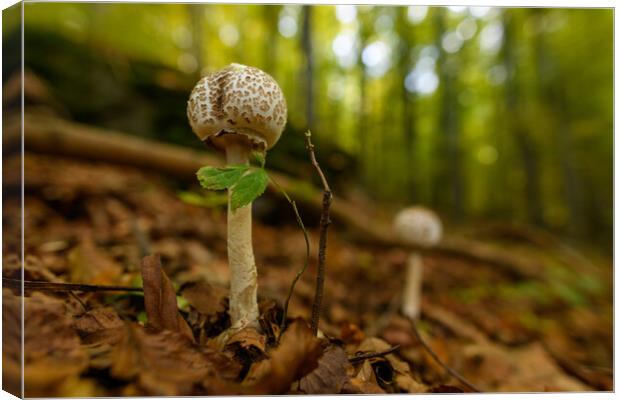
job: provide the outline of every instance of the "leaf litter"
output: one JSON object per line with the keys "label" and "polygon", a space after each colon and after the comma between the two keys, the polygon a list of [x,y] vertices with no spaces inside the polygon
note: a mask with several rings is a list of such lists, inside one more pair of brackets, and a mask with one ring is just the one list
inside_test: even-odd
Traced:
{"label": "leaf litter", "polygon": [[[325,290],[325,310],[318,338],[314,337],[308,324],[312,303],[316,259],[311,258],[310,267],[297,286],[289,308],[288,324],[278,343],[283,300],[304,256],[303,237],[293,228],[254,223],[259,271],[260,327],[237,332],[222,343],[216,342],[229,325],[224,211],[218,207],[207,208],[183,202],[161,177],[135,169],[27,153],[25,166],[28,177],[25,202],[28,210],[24,227],[28,239],[24,272],[26,279],[58,283],[119,284],[142,287],[144,293],[25,292],[26,396],[69,396],[172,395],[386,393],[461,392],[467,390],[432,360],[412,334],[410,326],[394,309],[402,283],[406,252],[364,248],[342,241],[338,234],[330,235],[330,258]],[[501,293],[522,295],[528,286],[483,265],[437,256],[428,257],[429,272],[419,327],[423,338],[443,360],[485,391],[611,390],[611,307],[605,293],[584,295],[593,307],[580,311],[565,304],[573,298],[503,297],[484,289],[497,284],[507,289]],[[20,299],[16,290],[3,289],[4,381],[7,387],[18,388]],[[18,279],[20,275],[18,229],[16,223],[5,236],[3,278]],[[348,360],[358,355],[384,352],[399,344],[395,351],[353,363]],[[6,215],[19,211],[19,202],[5,201]],[[312,241],[316,243],[317,231],[311,230]],[[590,330],[578,327],[585,320]]]}

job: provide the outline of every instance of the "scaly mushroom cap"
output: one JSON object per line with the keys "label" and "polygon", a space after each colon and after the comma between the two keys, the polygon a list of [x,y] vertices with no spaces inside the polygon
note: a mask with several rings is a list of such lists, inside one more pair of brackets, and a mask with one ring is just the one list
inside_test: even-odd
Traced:
{"label": "scaly mushroom cap", "polygon": [[398,213],[394,221],[394,227],[400,238],[408,242],[418,244],[424,246],[432,246],[440,241],[442,234],[442,225],[438,216],[432,211],[422,207],[416,206],[407,208]]}
{"label": "scaly mushroom cap", "polygon": [[253,149],[263,151],[272,147],[278,140],[286,124],[287,112],[286,100],[280,88],[273,78],[259,69],[238,64],[232,64],[223,69],[203,77],[195,86],[188,101],[187,114],[192,129],[200,139],[221,149],[227,135],[240,135],[248,140]]}

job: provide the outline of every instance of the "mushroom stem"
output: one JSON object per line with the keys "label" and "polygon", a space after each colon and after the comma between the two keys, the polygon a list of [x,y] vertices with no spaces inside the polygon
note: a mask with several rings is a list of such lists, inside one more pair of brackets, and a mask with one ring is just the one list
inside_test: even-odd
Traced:
{"label": "mushroom stem", "polygon": [[[252,239],[252,214],[251,203],[232,211],[230,200],[231,190],[228,191],[229,199],[227,219],[228,225],[227,238],[228,258],[231,274],[229,313],[231,317],[231,324],[233,329],[257,325],[259,314],[257,300],[257,271],[253,254]],[[248,145],[238,140],[229,140],[226,149],[227,165],[248,164],[249,150]]]}
{"label": "mushroom stem", "polygon": [[414,320],[418,318],[420,314],[421,304],[422,285],[423,275],[423,262],[421,256],[416,252],[410,254],[408,260],[404,291],[401,306],[401,310],[404,315]]}

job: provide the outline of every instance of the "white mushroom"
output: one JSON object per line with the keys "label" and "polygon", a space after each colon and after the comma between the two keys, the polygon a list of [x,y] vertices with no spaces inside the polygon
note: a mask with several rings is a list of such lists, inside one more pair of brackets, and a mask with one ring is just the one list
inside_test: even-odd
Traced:
{"label": "white mushroom", "polygon": [[[442,225],[440,220],[436,214],[429,210],[418,206],[403,209],[397,216],[394,221],[394,227],[396,232],[402,240],[412,244],[429,247],[435,245],[440,241],[442,234]],[[421,256],[416,252],[412,252],[408,258],[407,271],[401,306],[401,310],[404,315],[413,319],[418,319],[420,312],[423,273],[423,262]]]}
{"label": "white mushroom", "polygon": [[[287,106],[283,93],[273,78],[257,68],[232,63],[230,66],[202,78],[195,86],[188,101],[187,114],[192,129],[201,140],[225,152],[227,165],[247,164],[250,152],[254,150],[263,152],[272,147],[278,140],[286,124]],[[233,329],[240,328],[250,325],[256,326],[259,315],[257,301],[257,272],[252,248],[251,211],[251,204],[232,211],[229,192],[228,221],[228,258],[231,271],[230,302],[230,315]]]}

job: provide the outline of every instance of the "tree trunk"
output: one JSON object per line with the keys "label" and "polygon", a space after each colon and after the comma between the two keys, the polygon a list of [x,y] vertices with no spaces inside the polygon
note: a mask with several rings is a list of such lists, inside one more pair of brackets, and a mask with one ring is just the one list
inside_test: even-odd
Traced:
{"label": "tree trunk", "polygon": [[277,62],[278,24],[278,16],[281,6],[275,5],[263,5],[263,14],[264,24],[266,25],[267,39],[264,43],[263,58],[264,56],[263,68],[266,72],[275,77],[277,70]]}
{"label": "tree trunk", "polygon": [[405,163],[407,174],[407,193],[410,202],[414,203],[419,202],[416,189],[417,179],[416,145],[416,134],[414,114],[415,114],[414,101],[414,95],[408,91],[404,84],[406,78],[411,68],[410,61],[410,50],[414,41],[412,38],[412,27],[408,26],[407,17],[407,7],[400,7],[396,24],[400,40],[397,59],[398,73],[397,83],[400,94],[402,106],[401,115],[401,120],[404,143],[404,150],[406,158]]}
{"label": "tree trunk", "polygon": [[[540,92],[543,104],[540,106],[549,108],[549,117],[553,119],[553,136],[557,145],[559,162],[564,186],[564,195],[569,215],[567,223],[570,232],[577,234],[583,231],[583,209],[579,186],[579,181],[574,166],[574,158],[571,145],[572,137],[568,120],[570,116],[564,91],[564,79],[550,73],[554,69],[553,61],[548,55],[548,48],[544,42],[544,37],[537,33],[534,37],[534,49],[537,81],[537,85]],[[542,18],[544,10],[540,9],[532,9],[530,18]]]}
{"label": "tree trunk", "polygon": [[544,226],[539,183],[539,159],[533,141],[526,128],[523,113],[521,109],[523,105],[516,77],[517,71],[513,38],[515,27],[510,13],[504,13],[504,39],[503,50],[504,64],[507,73],[506,90],[506,105],[509,123],[509,129],[514,138],[522,164],[525,177],[525,200],[529,221],[540,226]]}
{"label": "tree trunk", "polygon": [[200,78],[202,70],[204,66],[203,50],[204,26],[203,22],[204,18],[204,5],[200,4],[188,4],[186,7],[189,17],[192,36],[192,48],[191,46],[192,55],[196,58],[197,68],[195,74],[198,79]]}
{"label": "tree trunk", "polygon": [[[461,163],[461,157],[459,131],[459,105],[457,101],[458,92],[456,86],[458,66],[455,56],[448,56],[442,47],[441,39],[445,31],[445,17],[443,8],[436,8],[435,13],[435,24],[437,41],[436,45],[439,51],[438,65],[441,94],[439,119],[439,147],[438,151],[440,163],[438,176],[434,181],[434,196],[436,204],[442,204],[449,207],[452,217],[459,220],[463,215],[464,190]],[[448,198],[447,202],[443,201],[444,195]],[[446,183],[448,187],[448,192],[445,192]]]}
{"label": "tree trunk", "polygon": [[306,100],[306,122],[309,129],[312,130],[315,126],[314,103],[314,89],[313,84],[314,64],[312,42],[312,10],[311,6],[305,5],[302,8],[302,36],[301,34],[302,47],[306,62],[305,67],[305,78]]}

